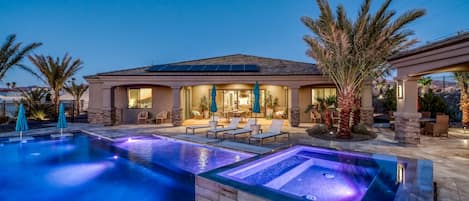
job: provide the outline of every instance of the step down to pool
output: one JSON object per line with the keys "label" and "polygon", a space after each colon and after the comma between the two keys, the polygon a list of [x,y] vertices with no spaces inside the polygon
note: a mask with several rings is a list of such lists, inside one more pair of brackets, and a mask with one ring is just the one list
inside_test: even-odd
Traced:
{"label": "step down to pool", "polygon": [[65,133],[61,134],[51,134],[52,139],[53,138],[67,137],[71,137],[74,135],[71,133]]}
{"label": "step down to pool", "polygon": [[218,139],[208,138],[195,135],[187,135],[181,134],[183,135],[177,135],[173,137],[177,139],[184,140],[199,143],[204,144],[215,143],[221,141]]}
{"label": "step down to pool", "polygon": [[272,180],[266,184],[264,185],[266,186],[275,189],[279,189],[293,179],[299,175],[314,164],[314,163],[313,159],[310,159],[304,162],[287,172]]}
{"label": "step down to pool", "polygon": [[273,151],[273,149],[269,148],[252,145],[241,143],[234,142],[228,141],[224,141],[214,144],[214,145],[226,148],[242,151],[253,153],[260,154],[268,153]]}
{"label": "step down to pool", "polygon": [[29,136],[26,136],[21,138],[19,137],[9,138],[9,142],[25,142],[29,140],[34,140],[34,138]]}

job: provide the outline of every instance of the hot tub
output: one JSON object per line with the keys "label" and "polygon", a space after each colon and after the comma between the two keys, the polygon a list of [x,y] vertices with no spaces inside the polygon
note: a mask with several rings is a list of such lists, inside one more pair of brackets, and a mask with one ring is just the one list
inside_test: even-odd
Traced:
{"label": "hot tub", "polygon": [[255,160],[239,163],[230,167],[217,170],[203,176],[223,184],[232,186],[239,190],[248,192],[262,198],[274,200],[310,200],[327,201],[346,200],[350,201],[365,200],[397,200],[409,197],[422,196],[422,200],[432,197],[433,189],[432,162],[425,160],[417,160],[388,155],[348,152],[298,145]]}

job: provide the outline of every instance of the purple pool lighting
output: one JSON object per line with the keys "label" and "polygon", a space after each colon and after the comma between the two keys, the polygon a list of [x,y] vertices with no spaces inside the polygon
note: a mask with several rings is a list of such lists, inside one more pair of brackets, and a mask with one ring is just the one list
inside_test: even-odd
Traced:
{"label": "purple pool lighting", "polygon": [[353,201],[357,201],[366,198],[375,198],[379,195],[381,200],[393,200],[397,189],[400,183],[397,179],[397,168],[403,164],[397,162],[396,158],[387,158],[381,154],[369,155],[316,148],[307,146],[295,146],[260,159],[242,164],[237,167],[217,173],[220,176],[235,181],[248,186],[256,186],[276,192],[293,196],[299,199],[330,201],[342,200]]}
{"label": "purple pool lighting", "polygon": [[135,157],[164,166],[168,166],[171,168],[177,168],[194,174],[198,174],[204,172],[220,167],[234,163],[253,156],[253,154],[244,153],[225,149],[206,146],[188,142],[161,137],[133,137],[119,140],[113,145],[129,152],[129,158]]}

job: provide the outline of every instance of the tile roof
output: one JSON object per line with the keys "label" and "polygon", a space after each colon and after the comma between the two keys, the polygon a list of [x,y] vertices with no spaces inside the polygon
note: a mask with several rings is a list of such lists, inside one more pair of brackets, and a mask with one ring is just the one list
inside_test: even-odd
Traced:
{"label": "tile roof", "polygon": [[224,56],[201,59],[171,63],[164,65],[212,65],[235,64],[254,64],[259,66],[259,72],[150,72],[146,71],[152,66],[145,66],[136,68],[100,73],[90,76],[85,76],[89,78],[95,76],[123,76],[146,75],[223,75],[322,75],[321,71],[317,68],[315,64],[288,60],[263,57],[240,54],[235,54],[233,55],[228,55]]}

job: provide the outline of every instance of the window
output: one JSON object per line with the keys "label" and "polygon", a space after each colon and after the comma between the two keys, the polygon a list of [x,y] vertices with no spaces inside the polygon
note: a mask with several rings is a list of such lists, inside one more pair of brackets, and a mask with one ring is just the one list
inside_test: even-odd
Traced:
{"label": "window", "polygon": [[318,104],[317,98],[326,98],[330,96],[336,96],[336,88],[313,88],[312,91],[312,103],[313,105]]}
{"label": "window", "polygon": [[150,88],[136,88],[132,89],[128,89],[128,108],[132,109],[151,108],[152,108],[152,89]]}

